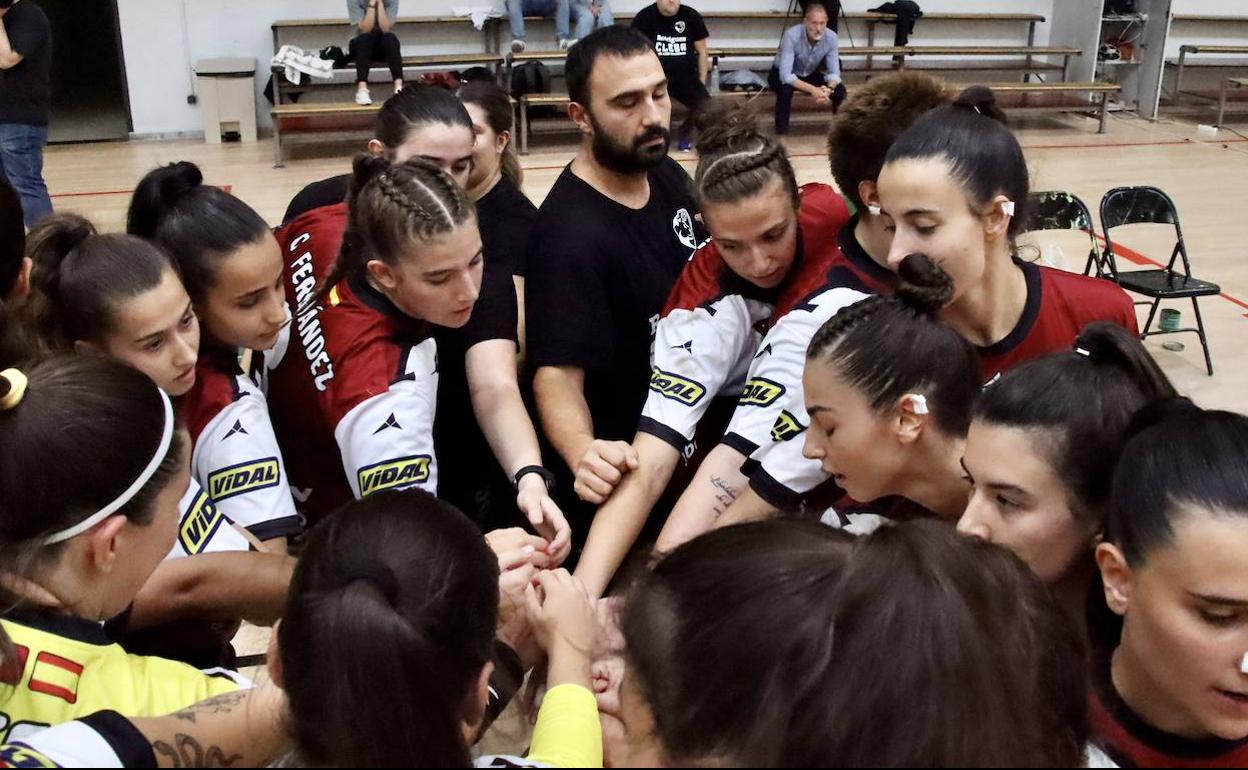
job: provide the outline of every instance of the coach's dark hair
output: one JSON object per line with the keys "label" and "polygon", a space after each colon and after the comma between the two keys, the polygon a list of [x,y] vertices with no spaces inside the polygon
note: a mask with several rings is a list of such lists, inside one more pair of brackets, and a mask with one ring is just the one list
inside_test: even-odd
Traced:
{"label": "coach's dark hair", "polygon": [[387,159],[360,152],[355,158],[348,202],[348,221],[338,256],[330,274],[306,306],[319,302],[341,280],[376,259],[393,266],[411,246],[451,232],[475,216],[475,208],[463,190],[435,164],[422,158],[414,158],[402,164],[391,164]]}
{"label": "coach's dark hair", "polygon": [[695,172],[693,191],[699,206],[718,203],[734,203],[758,194],[774,180],[779,180],[796,210],[801,204],[801,196],[795,173],[784,144],[760,130],[756,116],[749,108],[717,100],[704,106],[697,118],[699,163]]}
{"label": "coach's dark hair", "polygon": [[[47,537],[81,523],[119,497],[149,465],[166,429],[164,403],[155,383],[135,369],[101,355],[75,354],[51,357],[23,372],[29,381],[22,399],[10,409],[0,408],[0,561],[6,574],[28,579],[54,566],[66,544],[43,545]],[[155,474],[137,495],[115,513],[142,527],[152,523],[155,499],[183,469],[188,441],[179,430]],[[5,581],[0,581],[0,608],[11,608],[20,602]],[[17,383],[0,374],[0,402],[10,393]],[[0,658],[12,662],[7,638],[0,631]]]}
{"label": "coach's dark hair", "polygon": [[935,109],[917,120],[892,146],[885,162],[889,164],[908,159],[944,159],[950,166],[953,178],[962,186],[975,207],[986,207],[997,195],[1003,195],[1015,203],[1016,211],[1009,226],[1008,235],[1012,240],[1026,229],[1028,197],[1030,190],[1029,172],[1023,151],[1017,139],[1008,127],[1005,115],[991,90],[983,86],[974,86],[965,90],[953,104]]}
{"label": "coach's dark hair", "polygon": [[472,133],[472,121],[462,102],[452,93],[442,88],[425,85],[409,86],[385,101],[378,115],[375,127],[375,137],[390,150],[395,150],[404,144],[412,131],[427,125],[446,125],[463,127]]}
{"label": "coach's dark hair", "polygon": [[283,684],[289,703],[289,728],[302,760],[311,766],[407,767],[469,767],[472,761],[460,725],[473,720],[474,688],[492,653],[498,602],[499,563],[472,522],[453,507],[419,490],[381,492],[349,504],[312,531],[294,574],[287,608],[278,635]]}
{"label": "coach's dark hair", "polygon": [[497,135],[507,133],[509,138],[501,159],[502,173],[519,188],[523,183],[524,173],[515,149],[514,110],[510,95],[493,81],[474,81],[464,84],[459,91],[459,97],[464,104],[473,104],[481,109],[491,130]]}
{"label": "coach's dark hair", "polygon": [[[823,704],[827,731],[805,749],[819,748],[838,767],[1080,767],[1089,735],[1084,645],[1073,625],[1027,566],[1008,551],[986,542],[962,537],[946,524],[927,519],[882,527],[858,543],[832,599],[834,626]],[[823,763],[822,757],[808,755],[790,760],[795,766]]]}
{"label": "coach's dark hair", "polygon": [[240,199],[215,186],[204,185],[202,173],[194,163],[179,162],[152,170],[141,180],[132,198],[128,212],[127,233],[153,240],[177,261],[186,289],[197,302],[216,284],[216,273],[222,262],[243,247],[261,242],[271,234],[269,226],[260,215]]}
{"label": "coach's dark hair", "polygon": [[859,194],[860,183],[877,181],[888,153],[897,138],[923,115],[950,102],[951,97],[943,81],[925,73],[910,70],[873,79],[854,91],[838,111],[828,135],[827,146],[831,172],[839,189],[860,210],[866,207]]}
{"label": "coach's dark hair", "polygon": [[[713,762],[742,767],[803,766],[807,751],[827,762],[835,758],[819,751],[827,721],[837,717],[824,707],[836,682],[827,676],[833,655],[832,596],[853,539],[849,535],[814,522],[779,520],[718,529],[676,548],[638,581],[625,604],[621,622],[630,673],[649,705],[667,758],[674,764]],[[732,692],[749,694],[746,698],[725,697]]]}
{"label": "coach's dark hair", "polygon": [[1131,566],[1142,565],[1153,550],[1172,542],[1177,519],[1194,511],[1208,511],[1217,516],[1248,518],[1248,417],[1225,411],[1203,410],[1184,399],[1171,399],[1148,406],[1138,415],[1114,476],[1106,538],[1120,548]]}
{"label": "coach's dark hair", "polygon": [[146,240],[131,235],[99,234],[88,220],[73,214],[54,214],[41,222],[28,236],[28,254],[32,259],[31,292],[20,308],[22,326],[32,351],[43,353],[70,350],[76,340],[93,341],[101,339],[113,330],[117,306],[158,286],[168,273],[178,274],[176,265],[161,249]]}
{"label": "coach's dark hair", "polygon": [[25,232],[23,215],[18,194],[5,178],[0,177],[0,304],[5,303],[13,292],[21,273],[25,251]]}
{"label": "coach's dark hair", "polygon": [[635,29],[621,25],[613,25],[597,29],[568,50],[565,68],[565,76],[570,100],[590,110],[590,89],[589,85],[593,70],[599,58],[605,56],[627,58],[654,53],[653,45],[643,33]]}
{"label": "coach's dark hair", "polygon": [[951,436],[965,436],[970,426],[972,410],[981,388],[979,359],[974,347],[955,331],[937,319],[936,313],[952,298],[953,282],[930,261],[924,255],[913,255],[902,261],[898,271],[902,280],[895,297],[874,296],[838,311],[815,335],[808,348],[808,361],[820,361],[835,367],[840,379],[863,394],[878,412],[888,411],[906,394],[923,394],[928,400],[934,423]]}
{"label": "coach's dark hair", "polygon": [[975,419],[994,425],[1045,434],[1038,441],[1058,477],[1066,484],[1071,511],[1079,520],[1103,524],[1109,502],[1112,480],[1131,422],[1138,411],[1150,402],[1178,395],[1172,384],[1135,335],[1111,322],[1096,322],[1085,328],[1076,341],[1073,349],[1026,363],[1007,372],[985,389],[976,406]]}

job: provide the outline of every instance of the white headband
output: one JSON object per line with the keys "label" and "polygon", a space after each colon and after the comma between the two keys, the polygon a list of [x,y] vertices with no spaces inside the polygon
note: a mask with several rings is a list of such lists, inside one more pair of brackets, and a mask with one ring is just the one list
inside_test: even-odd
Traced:
{"label": "white headband", "polygon": [[147,466],[126,490],[101,510],[74,526],[46,537],[43,541],[43,545],[51,545],[66,541],[85,532],[114,514],[133,500],[136,495],[147,485],[167,456],[174,435],[175,423],[172,403],[164,391],[160,390],[164,413],[164,422],[162,438],[153,457]]}

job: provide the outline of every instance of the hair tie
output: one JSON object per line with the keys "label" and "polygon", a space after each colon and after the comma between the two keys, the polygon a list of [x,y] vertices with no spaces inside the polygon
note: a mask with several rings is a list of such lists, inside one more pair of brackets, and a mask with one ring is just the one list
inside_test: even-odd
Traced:
{"label": "hair tie", "polygon": [[376,559],[372,559],[349,567],[345,572],[343,583],[344,587],[358,581],[367,582],[377,589],[392,607],[397,605],[399,593],[399,582],[393,570],[387,565]]}
{"label": "hair tie", "polygon": [[10,390],[0,401],[0,411],[10,411],[20,404],[23,399],[28,386],[28,378],[19,370],[14,368],[0,372],[0,376],[7,380],[10,386]]}
{"label": "hair tie", "polygon": [[158,390],[163,405],[164,421],[161,439],[151,461],[126,490],[110,503],[100,510],[74,526],[48,536],[43,540],[43,545],[53,545],[70,539],[85,532],[114,514],[133,500],[157,472],[169,452],[175,429],[175,420],[172,404],[167,394],[162,390]]}

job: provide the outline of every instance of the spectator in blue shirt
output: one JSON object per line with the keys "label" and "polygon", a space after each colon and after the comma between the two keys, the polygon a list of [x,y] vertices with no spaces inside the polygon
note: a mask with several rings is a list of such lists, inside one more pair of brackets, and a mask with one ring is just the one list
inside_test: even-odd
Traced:
{"label": "spectator in blue shirt", "polygon": [[834,113],[847,96],[840,69],[838,37],[836,33],[828,28],[829,14],[823,5],[812,3],[807,8],[803,23],[788,30],[783,36],[778,54],[769,77],[769,83],[776,95],[775,128],[777,134],[788,134],[792,101],[796,90],[812,96],[818,105],[830,105]]}

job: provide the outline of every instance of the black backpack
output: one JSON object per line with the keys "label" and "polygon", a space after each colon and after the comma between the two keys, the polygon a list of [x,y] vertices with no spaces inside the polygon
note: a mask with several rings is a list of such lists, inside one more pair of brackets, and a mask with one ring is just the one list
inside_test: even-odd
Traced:
{"label": "black backpack", "polygon": [[521,63],[512,69],[511,78],[511,94],[513,98],[519,100],[522,96],[530,94],[549,94],[551,90],[551,76],[548,68],[544,63],[536,61]]}

